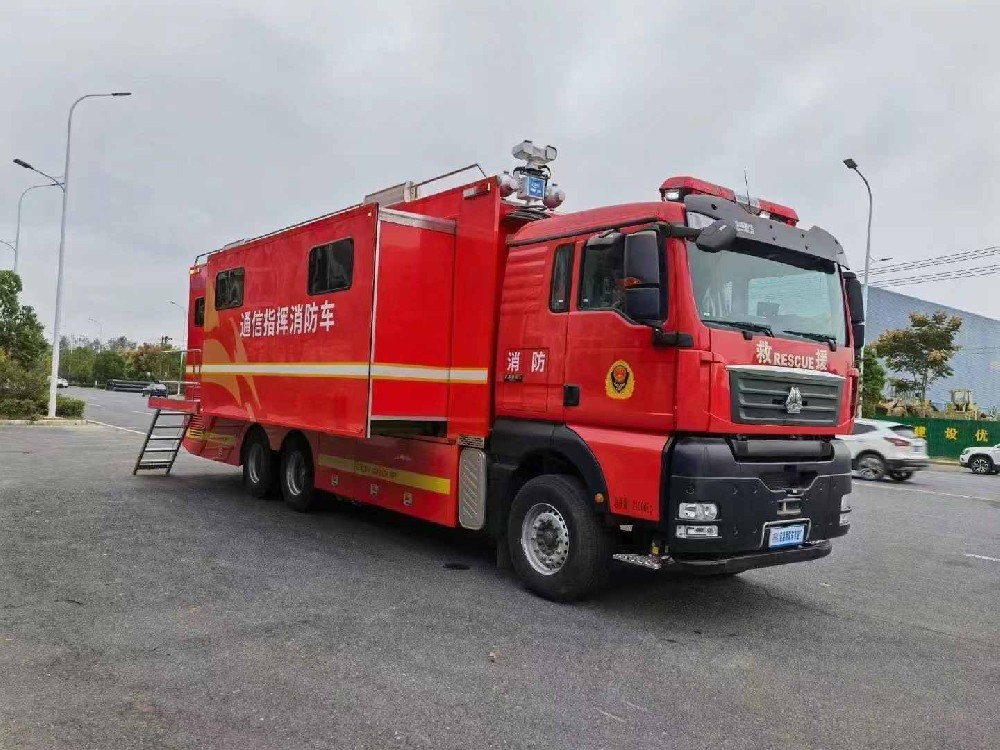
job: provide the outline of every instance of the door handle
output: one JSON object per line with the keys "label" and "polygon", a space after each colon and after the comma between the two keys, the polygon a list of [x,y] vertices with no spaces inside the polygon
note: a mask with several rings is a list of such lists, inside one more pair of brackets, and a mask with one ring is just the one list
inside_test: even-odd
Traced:
{"label": "door handle", "polygon": [[564,384],[563,388],[564,400],[564,406],[578,406],[580,402],[580,386],[568,384]]}

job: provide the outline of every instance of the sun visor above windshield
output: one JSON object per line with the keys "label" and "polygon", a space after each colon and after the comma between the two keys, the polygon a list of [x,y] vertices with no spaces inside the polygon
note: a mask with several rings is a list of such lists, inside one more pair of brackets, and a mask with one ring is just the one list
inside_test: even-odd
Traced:
{"label": "sun visor above windshield", "polygon": [[814,226],[807,231],[775,221],[755,216],[736,203],[710,195],[689,195],[684,198],[686,212],[704,215],[714,220],[722,219],[732,222],[737,232],[738,239],[774,246],[834,262],[847,267],[846,255],[838,241],[830,234],[821,228]]}

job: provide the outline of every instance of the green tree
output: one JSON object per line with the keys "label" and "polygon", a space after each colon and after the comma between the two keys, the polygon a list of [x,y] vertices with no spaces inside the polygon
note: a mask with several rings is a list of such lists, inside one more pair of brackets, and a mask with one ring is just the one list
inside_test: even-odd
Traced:
{"label": "green tree", "polygon": [[22,290],[20,277],[11,271],[0,271],[0,351],[4,352],[6,358],[25,369],[37,369],[48,350],[48,345],[44,337],[43,328],[32,307],[21,305],[18,298]]}
{"label": "green tree", "polygon": [[862,403],[862,413],[869,416],[875,415],[878,406],[882,400],[884,387],[886,382],[886,371],[879,358],[874,346],[869,346],[864,349],[863,364]]}
{"label": "green tree", "polygon": [[126,355],[129,375],[136,379],[181,380],[181,354],[163,343],[157,344],[145,343]]}
{"label": "green tree", "polygon": [[60,353],[60,370],[62,376],[73,382],[89,383],[94,381],[94,370],[97,354],[92,348],[85,346],[78,346]]}
{"label": "green tree", "polygon": [[127,366],[125,358],[118,351],[107,349],[97,354],[93,367],[93,377],[99,384],[103,384],[112,379],[125,379],[127,374]]}
{"label": "green tree", "polygon": [[886,362],[890,370],[910,376],[891,380],[898,391],[906,391],[918,396],[921,402],[926,401],[927,388],[938,379],[952,376],[951,359],[960,348],[955,342],[955,338],[962,325],[962,319],[957,316],[950,316],[941,310],[929,315],[914,312],[910,314],[910,327],[886,330],[874,343],[878,353]]}

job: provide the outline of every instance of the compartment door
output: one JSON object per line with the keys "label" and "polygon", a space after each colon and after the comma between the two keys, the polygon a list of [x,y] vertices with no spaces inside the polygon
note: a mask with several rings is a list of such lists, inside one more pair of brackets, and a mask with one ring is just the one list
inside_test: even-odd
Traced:
{"label": "compartment door", "polygon": [[379,214],[375,267],[374,313],[372,322],[371,381],[368,416],[368,435],[382,427],[426,427],[446,423],[450,382],[453,378],[451,354],[455,238],[456,222],[390,209],[380,209]]}

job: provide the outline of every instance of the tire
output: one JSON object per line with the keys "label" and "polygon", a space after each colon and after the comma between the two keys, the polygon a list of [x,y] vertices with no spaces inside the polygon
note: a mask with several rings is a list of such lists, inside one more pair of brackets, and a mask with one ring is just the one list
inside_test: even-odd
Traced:
{"label": "tire", "polygon": [[543,475],[529,480],[518,492],[512,504],[508,519],[507,534],[512,566],[527,588],[546,599],[561,602],[577,600],[600,589],[607,581],[610,572],[614,542],[612,533],[601,524],[580,481],[569,475]]}
{"label": "tire", "polygon": [[977,455],[971,457],[969,461],[969,467],[972,472],[976,474],[986,475],[991,474],[995,471],[995,467],[993,461],[988,455]]}
{"label": "tire", "polygon": [[279,481],[283,497],[287,505],[294,510],[304,513],[311,511],[315,506],[317,498],[314,480],[314,471],[311,447],[304,438],[298,437],[287,441],[281,453]]}
{"label": "tire", "polygon": [[883,479],[886,473],[886,468],[884,460],[879,454],[872,452],[868,452],[860,455],[857,461],[856,470],[861,478],[867,481],[877,481]]}
{"label": "tire", "polygon": [[264,432],[258,428],[254,428],[244,441],[242,467],[243,471],[243,486],[247,493],[253,497],[262,498],[276,494],[278,486],[278,475],[279,463],[277,453],[271,449]]}
{"label": "tire", "polygon": [[892,480],[897,482],[901,482],[909,480],[913,475],[913,471],[902,470],[890,471],[889,475]]}

